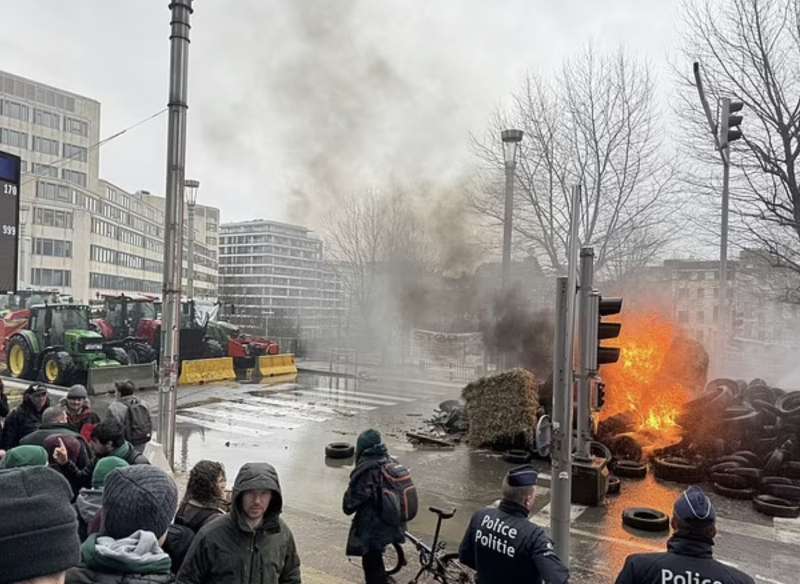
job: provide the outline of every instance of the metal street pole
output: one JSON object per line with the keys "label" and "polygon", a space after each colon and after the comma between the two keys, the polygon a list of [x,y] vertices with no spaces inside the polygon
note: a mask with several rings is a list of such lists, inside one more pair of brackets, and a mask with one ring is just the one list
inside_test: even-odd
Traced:
{"label": "metal street pole", "polygon": [[[718,332],[719,336],[717,345],[718,351],[718,364],[717,370],[721,376],[725,369],[726,340],[729,309],[727,265],[728,229],[729,198],[730,154],[729,147],[726,140],[725,145],[721,150],[721,156],[723,163],[723,176],[721,214],[719,289]],[[730,108],[730,98],[722,98],[722,111],[727,112]],[[727,132],[729,128],[724,124],[720,124],[721,131]]]}
{"label": "metal street pole", "polygon": [[554,347],[553,376],[553,436],[551,484],[551,532],[558,557],[568,566],[570,561],[570,521],[572,482],[572,459],[573,393],[573,346],[577,260],[581,189],[580,184],[572,188],[572,212],[569,236],[567,277],[557,278],[556,324]]}
{"label": "metal street pole", "polygon": [[501,132],[504,151],[505,175],[505,197],[502,263],[502,288],[505,293],[510,282],[510,267],[513,211],[513,192],[518,145],[522,138],[524,133],[520,130],[508,129]]}
{"label": "metal street pole", "polygon": [[589,327],[597,326],[597,322],[592,322],[591,297],[593,289],[594,251],[591,247],[581,248],[580,255],[579,318],[579,350],[580,368],[577,378],[577,437],[575,455],[576,460],[591,461],[590,443],[592,438],[591,433],[590,384],[591,366],[590,352],[597,349],[591,346],[592,336]]}
{"label": "metal street pole", "polygon": [[159,440],[163,445],[168,463],[174,469],[176,392],[179,358],[179,338],[182,274],[182,221],[183,217],[187,114],[188,58],[190,22],[192,11],[192,0],[172,0],[168,6],[171,11],[169,109],[167,155],[164,264],[162,295],[163,304],[159,378]]}

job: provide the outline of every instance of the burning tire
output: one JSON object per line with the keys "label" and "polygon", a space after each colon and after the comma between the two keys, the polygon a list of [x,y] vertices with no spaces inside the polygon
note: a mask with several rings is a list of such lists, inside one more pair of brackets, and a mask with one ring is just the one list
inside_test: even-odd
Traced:
{"label": "burning tire", "polygon": [[792,502],[775,496],[762,494],[753,498],[753,505],[756,510],[762,513],[773,517],[796,518],[800,515],[800,507]]}
{"label": "burning tire", "polygon": [[661,532],[669,529],[669,517],[662,512],[651,508],[628,508],[623,511],[622,518],[623,525],[644,531],[653,532]]}
{"label": "burning tire", "polygon": [[755,489],[749,488],[738,489],[726,487],[718,483],[713,483],[713,489],[715,493],[732,499],[745,500],[752,499],[756,493]]}
{"label": "burning tire", "polygon": [[614,476],[609,476],[608,479],[606,495],[615,495],[620,493],[621,487],[621,481],[618,477]]}
{"label": "burning tire", "polygon": [[613,463],[613,471],[616,476],[626,478],[633,478],[640,479],[645,478],[647,472],[647,468],[646,464],[637,461],[629,460],[618,460]]}
{"label": "burning tire", "polygon": [[515,464],[524,464],[530,461],[531,457],[531,453],[529,451],[521,449],[512,449],[507,451],[503,455],[503,460],[510,463]]}
{"label": "burning tire", "polygon": [[345,442],[334,442],[328,444],[325,449],[325,455],[327,458],[338,459],[345,459],[353,457],[355,453],[355,449],[353,445]]}
{"label": "burning tire", "polygon": [[704,475],[702,467],[684,458],[665,456],[654,459],[654,466],[655,476],[663,480],[685,483],[697,483],[703,481]]}

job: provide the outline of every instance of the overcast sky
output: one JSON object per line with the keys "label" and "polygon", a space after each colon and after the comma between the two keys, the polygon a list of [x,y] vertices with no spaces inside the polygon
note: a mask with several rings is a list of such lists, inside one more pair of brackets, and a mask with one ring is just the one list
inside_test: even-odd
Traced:
{"label": "overcast sky", "polygon": [[[369,185],[396,176],[455,178],[472,164],[469,134],[482,134],[492,112],[504,104],[527,70],[547,72],[591,41],[603,48],[621,45],[651,62],[661,87],[668,91],[672,84],[666,62],[679,42],[678,1],[659,0],[196,0],[191,30],[187,175],[201,181],[200,202],[221,207],[224,221],[260,218],[302,221],[304,205],[311,205],[319,184]],[[166,107],[168,83],[169,17],[168,0],[77,0],[69,1],[26,0],[7,7],[4,33],[0,38],[0,68],[101,101],[101,137],[108,136]],[[101,176],[131,191],[142,189],[161,194],[164,190],[167,116],[162,115],[101,148]]]}

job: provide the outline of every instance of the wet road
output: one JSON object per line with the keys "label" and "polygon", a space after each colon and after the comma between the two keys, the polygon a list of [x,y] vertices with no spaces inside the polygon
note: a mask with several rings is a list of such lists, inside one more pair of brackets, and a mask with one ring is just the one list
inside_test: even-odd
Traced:
{"label": "wet road", "polygon": [[[371,426],[380,429],[391,452],[411,468],[421,497],[421,512],[409,530],[430,539],[435,525],[426,509],[430,505],[456,506],[459,513],[443,527],[443,535],[452,550],[457,547],[471,513],[497,501],[501,479],[510,465],[492,453],[460,446],[453,450],[415,448],[405,440],[405,431],[417,428],[441,401],[459,397],[461,387],[455,384],[394,379],[354,384],[341,379],[337,390],[335,381],[323,376],[301,375],[296,383],[279,383],[271,386],[230,384],[181,389],[176,439],[180,466],[185,471],[202,458],[224,461],[230,480],[244,462],[263,459],[275,465],[280,474],[286,505],[300,525],[295,531],[306,563],[345,579],[357,576],[359,570],[342,556],[349,521],[341,513],[341,496],[347,485],[351,464],[324,459],[324,444],[334,441],[354,442],[358,432]],[[666,537],[623,528],[620,519],[624,507],[648,505],[669,513],[681,486],[648,478],[642,481],[624,480],[621,495],[609,498],[606,507],[584,509],[573,505],[572,569],[574,582],[602,584],[613,581],[628,554],[664,550]],[[748,504],[711,495],[719,515],[716,556],[746,571],[760,582],[787,584],[797,582],[800,571],[800,521],[768,518],[755,512]],[[549,528],[549,465],[540,460],[540,487],[533,522]]]}

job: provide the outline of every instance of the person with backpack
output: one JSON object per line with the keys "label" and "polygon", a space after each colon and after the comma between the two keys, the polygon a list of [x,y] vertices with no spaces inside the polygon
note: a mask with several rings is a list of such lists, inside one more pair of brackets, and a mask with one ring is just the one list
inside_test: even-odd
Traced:
{"label": "person with backpack", "polygon": [[356,468],[351,472],[349,485],[343,497],[343,512],[347,515],[355,514],[349,532],[346,550],[347,556],[361,556],[366,584],[388,584],[382,555],[386,546],[395,543],[403,543],[406,524],[416,513],[416,491],[407,470],[390,457],[379,432],[373,429],[368,429],[359,435],[356,445]]}
{"label": "person with backpack", "polygon": [[109,404],[107,418],[115,419],[124,429],[124,438],[133,445],[134,449],[139,453],[143,452],[146,445],[150,440],[152,435],[152,421],[149,410],[146,404],[133,395],[135,391],[135,387],[132,381],[128,380],[115,382],[116,392],[116,400]]}

